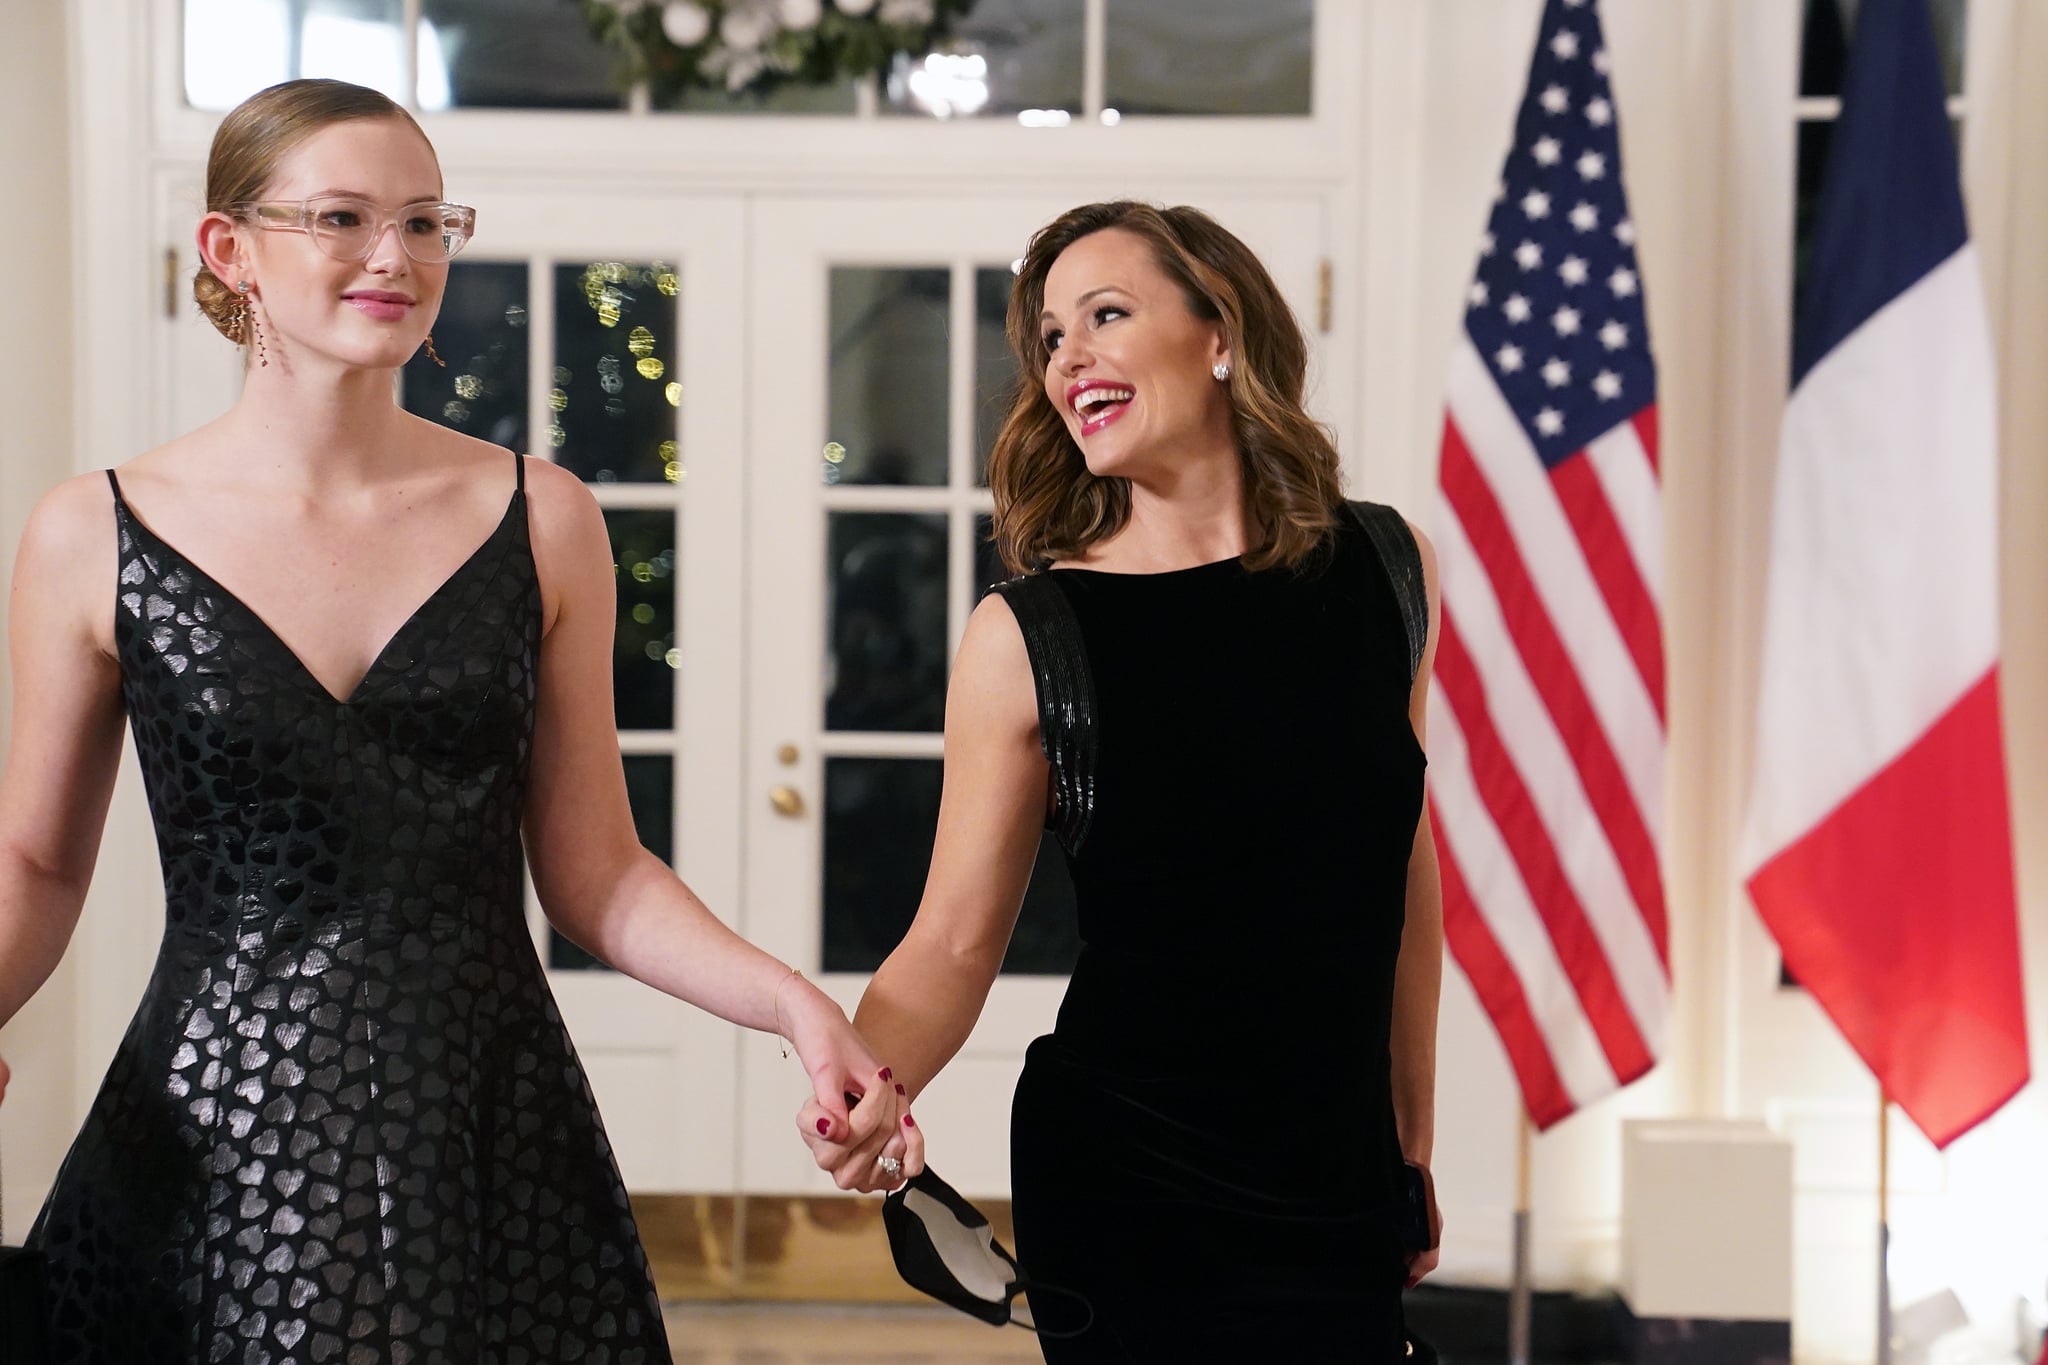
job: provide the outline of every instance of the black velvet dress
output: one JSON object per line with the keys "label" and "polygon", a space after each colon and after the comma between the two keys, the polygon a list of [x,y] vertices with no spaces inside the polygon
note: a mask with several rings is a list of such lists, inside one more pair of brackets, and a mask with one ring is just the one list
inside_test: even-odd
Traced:
{"label": "black velvet dress", "polygon": [[[1421,808],[1424,761],[1407,713],[1423,597],[1412,537],[1391,510],[1357,504],[1312,568],[1251,573],[1235,560],[1150,576],[1058,569],[1003,585],[1031,653],[1059,805],[1052,823],[1068,853],[1085,945],[1052,1033],[1031,1046],[1013,1107],[1013,1194],[1019,1257],[1029,1278],[1085,1295],[1094,1318],[1077,1337],[1043,1340],[1048,1362],[1399,1361],[1404,1353],[1400,1299],[1405,1270],[1394,1213],[1400,1159],[1390,1096],[1390,1021],[1409,855]],[[1031,1304],[1042,1328],[1071,1332],[1083,1318],[1065,1297],[1043,1293]]]}
{"label": "black velvet dress", "polygon": [[154,818],[166,885],[166,927],[153,977],[29,1242],[47,1255],[54,1360],[61,1365],[553,1365],[666,1365],[671,1359],[642,1247],[590,1092],[552,999],[523,915],[519,826],[530,756],[541,614],[521,475],[500,525],[396,633],[350,698],[335,699],[255,614],[131,514],[114,483],[120,550],[115,622],[124,696]]}

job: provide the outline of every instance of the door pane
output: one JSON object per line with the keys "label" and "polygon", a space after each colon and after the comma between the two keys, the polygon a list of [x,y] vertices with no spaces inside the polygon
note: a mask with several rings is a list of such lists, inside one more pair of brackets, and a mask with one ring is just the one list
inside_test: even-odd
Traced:
{"label": "door pane", "polygon": [[[1801,96],[1840,96],[1847,57],[1861,0],[1806,0],[1801,62]],[[1963,91],[1968,0],[1927,0],[1947,90],[1952,95]]]}
{"label": "door pane", "polygon": [[899,56],[885,83],[885,110],[895,113],[944,117],[1015,115],[1027,110],[1059,110],[1078,115],[1082,102],[1084,0],[979,0],[956,24],[944,51],[926,56]]}
{"label": "door pane", "polygon": [[1006,334],[1007,313],[1014,276],[1008,266],[978,268],[975,273],[975,391],[976,475],[978,484],[987,485],[987,462],[997,435],[1007,417],[1019,377],[1017,361],[1011,353]]}
{"label": "door pane", "polygon": [[227,110],[267,86],[298,77],[331,77],[374,88],[402,103],[405,35],[402,0],[185,0],[183,11],[184,94],[191,107],[212,111]]}
{"label": "door pane", "polygon": [[436,351],[447,364],[438,367],[421,349],[402,370],[402,405],[409,411],[522,454],[528,449],[528,268],[524,263],[458,261],[451,265],[445,296],[432,333]]}
{"label": "door pane", "polygon": [[420,107],[429,110],[457,107],[507,107],[564,109],[623,109],[626,103],[618,55],[593,39],[580,8],[557,0],[422,0],[419,59]]}
{"label": "door pane", "polygon": [[[675,864],[673,844],[674,812],[674,760],[669,754],[641,755],[623,755],[624,777],[636,833],[641,844],[671,866]],[[548,964],[551,970],[609,970],[601,963],[550,926]]]}
{"label": "door pane", "polygon": [[603,261],[580,265],[557,265],[555,272],[555,365],[550,403],[555,418],[547,436],[557,462],[591,482],[681,482],[682,466],[677,441],[681,385],[676,363],[679,276],[668,264]]}
{"label": "door pane", "polygon": [[826,728],[838,731],[940,731],[943,727],[944,686],[947,673],[947,626],[948,534],[945,514],[837,512],[828,515],[825,712]]}
{"label": "door pane", "polygon": [[[829,758],[825,765],[824,876],[821,959],[826,972],[873,972],[902,939],[919,906],[933,848],[943,780],[943,762],[931,759]],[[1074,890],[1059,843],[1049,834],[1042,839],[1022,909],[1001,969],[1007,975],[1069,974],[1080,951]]]}
{"label": "door pane", "polygon": [[617,595],[613,680],[618,729],[668,730],[674,727],[675,672],[682,664],[675,637],[676,569],[676,513],[665,509],[608,509],[604,515],[613,545]]}
{"label": "door pane", "polygon": [[1264,0],[1256,5],[1237,0],[1108,0],[1105,106],[1122,114],[1205,115],[1306,115],[1311,113],[1314,0]]}
{"label": "door pane", "polygon": [[834,267],[830,272],[827,435],[823,476],[826,483],[941,486],[948,482],[948,323],[950,272],[945,269]]}
{"label": "door pane", "polygon": [[969,601],[977,604],[990,588],[1011,576],[1002,563],[992,537],[993,517],[987,514],[980,514],[975,517],[973,538],[974,550],[971,562],[972,581],[969,586]]}

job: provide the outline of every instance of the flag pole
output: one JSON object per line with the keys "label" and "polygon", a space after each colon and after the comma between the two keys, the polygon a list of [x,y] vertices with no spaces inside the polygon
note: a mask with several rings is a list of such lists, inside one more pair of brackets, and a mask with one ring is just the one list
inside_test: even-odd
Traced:
{"label": "flag pole", "polygon": [[1893,1357],[1893,1327],[1889,1272],[1889,1123],[1890,1096],[1881,1084],[1878,1111],[1878,1269],[1877,1302],[1878,1333],[1876,1365],[1891,1365]]}
{"label": "flag pole", "polygon": [[1529,1365],[1531,1350],[1530,1228],[1532,1123],[1524,1103],[1518,1107],[1517,1148],[1517,1191],[1514,1218],[1513,1274],[1509,1309],[1510,1365]]}

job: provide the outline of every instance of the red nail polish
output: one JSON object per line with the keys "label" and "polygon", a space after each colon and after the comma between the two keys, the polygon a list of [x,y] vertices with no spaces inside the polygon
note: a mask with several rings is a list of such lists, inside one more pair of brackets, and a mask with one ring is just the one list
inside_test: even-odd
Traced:
{"label": "red nail polish", "polygon": [[884,1065],[879,1072],[879,1078],[886,1083],[892,1079],[891,1069]]}
{"label": "red nail polish", "polygon": [[903,1117],[903,1124],[907,1127],[916,1127],[913,1117],[906,1113]]}
{"label": "red nail polish", "polygon": [[830,1118],[822,1117],[817,1120],[817,1130],[821,1136],[827,1135],[830,1130]]}
{"label": "red nail polish", "polygon": [[907,1092],[903,1084],[897,1082],[894,1087],[896,1093],[900,1095],[906,1095]]}

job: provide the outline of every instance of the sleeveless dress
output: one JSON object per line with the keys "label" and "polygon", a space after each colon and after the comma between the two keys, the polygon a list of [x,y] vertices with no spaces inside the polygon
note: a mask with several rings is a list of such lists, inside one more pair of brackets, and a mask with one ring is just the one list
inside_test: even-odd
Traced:
{"label": "sleeveless dress", "polygon": [[1400,1161],[1390,1090],[1390,1026],[1409,857],[1422,806],[1424,761],[1407,706],[1426,617],[1414,538],[1392,509],[1355,503],[1308,568],[1250,572],[1237,559],[1149,576],[1059,568],[999,585],[1022,627],[1038,687],[1041,738],[1053,767],[1056,830],[1073,874],[1084,946],[1052,1033],[1031,1045],[1012,1109],[1013,1202],[1019,1256],[1027,1281],[1085,1297],[1093,1318],[1062,1293],[1032,1296],[1048,1362],[1401,1361],[1405,1351],[1400,1295],[1406,1272],[1395,1215]]}
{"label": "sleeveless dress", "polygon": [[261,619],[131,513],[110,470],[119,535],[116,633],[123,691],[155,826],[166,889],[165,935],[146,992],[28,1243],[46,1254],[52,1355],[60,1365],[545,1365],[565,1361],[666,1365],[671,1360],[643,1249],[591,1093],[553,1001],[523,915],[519,825],[531,750],[541,613],[520,462],[511,501],[497,529],[399,628],[350,697],[335,699]]}

